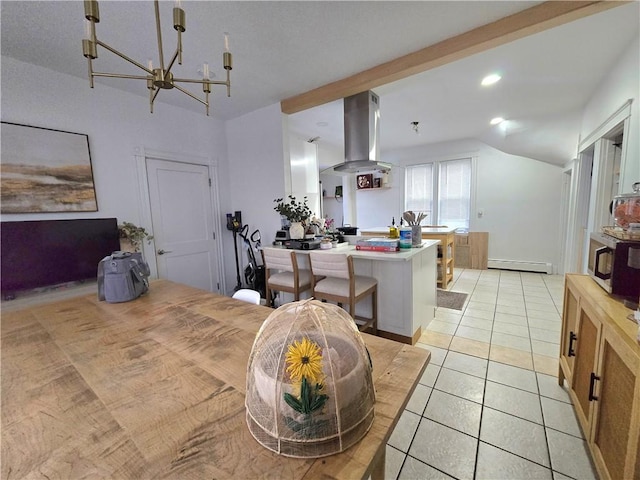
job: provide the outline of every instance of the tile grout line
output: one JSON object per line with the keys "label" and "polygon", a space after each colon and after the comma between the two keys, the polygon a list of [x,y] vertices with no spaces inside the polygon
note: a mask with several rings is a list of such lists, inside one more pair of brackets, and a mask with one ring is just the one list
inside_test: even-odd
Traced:
{"label": "tile grout line", "polygon": [[[456,329],[447,347],[441,350],[445,350],[441,365],[438,365],[439,370],[433,381],[432,387],[422,384],[422,385],[431,389],[429,395],[422,411],[416,429],[413,434],[406,453],[390,445],[394,449],[405,454],[396,477],[398,479],[407,462],[407,457],[411,456],[411,458],[434,469],[447,475],[452,475],[420,459],[409,454],[409,452],[416,438],[417,433],[420,426],[424,420],[428,420],[466,436],[473,436],[466,432],[457,429],[439,421],[430,419],[425,416],[425,412],[435,390],[451,396],[475,403],[474,401],[436,388],[436,384],[442,373],[443,368],[460,373],[468,375],[475,378],[482,378],[484,379],[482,400],[480,404],[481,410],[478,430],[476,440],[476,448],[473,473],[473,478],[477,477],[480,444],[484,443],[509,454],[540,466],[546,469],[553,475],[553,466],[551,462],[550,449],[547,434],[547,428],[573,437],[582,440],[582,438],[554,428],[547,427],[542,406],[542,397],[549,398],[555,400],[553,397],[549,397],[542,395],[540,387],[540,380],[537,373],[544,374],[546,373],[536,371],[533,359],[533,350],[532,339],[530,331],[531,326],[529,319],[524,285],[525,279],[522,278],[522,273],[517,271],[517,275],[522,293],[527,329],[529,332],[529,343],[531,350],[532,369],[530,371],[534,374],[536,382],[536,393],[540,407],[542,420],[542,426],[544,431],[547,450],[547,458],[549,462],[549,467],[500,447],[487,442],[482,442],[481,435],[482,422],[485,408],[491,408],[485,405],[486,397],[487,382],[489,381],[512,388],[529,393],[533,393],[532,392],[504,383],[496,382],[488,379],[489,363],[493,361],[490,357],[491,347],[493,343],[489,341],[489,353],[488,358],[478,357],[472,354],[463,352],[455,352],[457,353],[486,361],[487,365],[483,378],[469,373],[445,366],[446,361],[449,356],[449,352],[454,351],[450,349],[454,337],[461,325],[462,319],[466,313],[473,296],[482,278],[481,274],[471,279],[463,278],[463,275],[459,275],[453,283],[452,288],[462,279],[466,284],[470,280],[474,280],[473,287],[468,294],[469,296],[460,315],[460,319],[456,324]],[[495,322],[495,315],[497,311],[498,299],[503,272],[499,272],[496,297],[494,301],[493,310],[491,332],[491,340],[493,337]],[[558,309],[553,296],[550,291],[550,287],[544,278],[541,278],[556,310]],[[538,425],[539,424],[528,419],[517,416],[510,413],[497,410],[507,415]],[[528,370],[517,365],[496,361],[495,363],[502,364],[510,367]],[[538,286],[533,283],[532,286]]]}

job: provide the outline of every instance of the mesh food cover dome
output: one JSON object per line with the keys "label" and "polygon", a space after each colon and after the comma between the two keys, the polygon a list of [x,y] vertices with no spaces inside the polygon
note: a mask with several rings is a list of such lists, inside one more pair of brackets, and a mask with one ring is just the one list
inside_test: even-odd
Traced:
{"label": "mesh food cover dome", "polygon": [[363,340],[354,321],[341,307],[313,300],[287,303],[271,313],[261,327],[255,339],[248,363],[246,398],[246,418],[249,429],[256,440],[265,447],[282,455],[301,458],[325,456],[341,452],[360,440],[373,424],[375,399],[370,359]]}

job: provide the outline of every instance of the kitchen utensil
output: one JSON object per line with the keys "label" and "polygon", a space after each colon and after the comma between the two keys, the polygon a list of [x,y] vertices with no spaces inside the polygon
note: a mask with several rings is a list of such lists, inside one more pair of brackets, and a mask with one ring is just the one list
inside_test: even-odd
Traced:
{"label": "kitchen utensil", "polygon": [[411,226],[420,225],[421,221],[428,216],[423,212],[419,212],[416,216],[416,212],[410,211],[405,211],[402,216],[403,218],[407,223],[407,225]]}

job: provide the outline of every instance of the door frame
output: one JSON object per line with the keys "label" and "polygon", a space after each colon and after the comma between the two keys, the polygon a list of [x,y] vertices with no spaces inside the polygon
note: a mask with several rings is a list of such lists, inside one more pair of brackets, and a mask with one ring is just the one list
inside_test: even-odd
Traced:
{"label": "door frame", "polygon": [[571,262],[569,253],[572,239],[570,237],[571,230],[569,227],[571,214],[574,210],[572,203],[572,189],[574,169],[574,164],[568,167],[563,170],[562,177],[561,207],[560,222],[560,246],[559,273],[563,275],[570,272],[571,268]]}
{"label": "door frame", "polygon": [[[598,182],[600,175],[601,138],[605,136],[618,125],[624,122],[623,133],[620,186],[623,186],[625,181],[624,174],[626,168],[629,121],[631,110],[632,99],[625,101],[619,108],[583,139],[578,138],[577,158],[572,161],[572,176],[568,228],[568,240],[565,244],[564,264],[570,268],[564,273],[586,273],[588,260],[588,244],[590,232],[594,230],[597,205],[603,205],[602,194],[599,190]],[[592,157],[588,158],[585,154],[592,147],[594,151]]]}
{"label": "door frame", "polygon": [[[171,152],[151,149],[140,146],[134,148],[134,160],[136,164],[136,173],[138,186],[137,193],[141,224],[153,236],[153,229],[150,193],[148,184],[147,163],[148,159],[164,160],[179,163],[206,166],[209,171],[211,186],[209,192],[213,218],[212,219],[215,235],[215,256],[216,260],[218,293],[226,291],[222,246],[220,240],[223,225],[221,221],[219,196],[218,162],[212,158],[194,154]],[[143,241],[143,252],[149,264],[152,278],[158,278],[158,272],[155,241],[151,240],[149,244]]]}

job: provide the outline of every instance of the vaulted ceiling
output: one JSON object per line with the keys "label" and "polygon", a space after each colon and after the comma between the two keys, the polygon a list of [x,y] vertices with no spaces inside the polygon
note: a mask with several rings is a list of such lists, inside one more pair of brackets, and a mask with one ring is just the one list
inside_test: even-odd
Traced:
{"label": "vaulted ceiling", "polygon": [[[476,138],[507,151],[562,165],[575,154],[580,111],[629,43],[639,37],[639,2],[631,2],[397,81],[374,88],[381,101],[381,146],[383,150],[462,138]],[[272,1],[181,2],[187,17],[187,30],[184,35],[184,63],[174,74],[183,77],[197,77],[201,63],[207,60],[218,79],[222,79],[223,32],[230,32],[230,46],[234,56],[231,98],[225,97],[223,88],[214,88],[212,116],[225,121],[339,80],[532,7],[542,2],[503,1],[346,2],[312,1],[276,2]],[[79,77],[87,76],[87,65],[81,49],[84,11],[82,1],[49,1],[41,2],[1,1],[2,55]],[[100,1],[101,22],[97,26],[98,38],[142,63],[158,57],[153,8],[151,1]],[[338,100],[290,116],[292,128],[301,135],[320,136],[322,140],[339,146],[342,141],[342,103]],[[162,114],[162,102],[204,113],[203,106],[176,90],[160,92],[155,115]],[[106,85],[140,94],[140,109],[148,109],[145,82],[135,80],[96,79],[96,88]],[[101,48],[94,69],[101,71],[140,74],[138,70]],[[175,49],[175,33],[171,26],[171,2],[163,1],[161,5],[165,57],[170,57]],[[504,79],[490,89],[479,88],[480,77],[498,69]],[[488,120],[498,114],[510,121],[497,128],[488,126]],[[421,135],[416,135],[410,128],[411,121],[419,121]]]}

